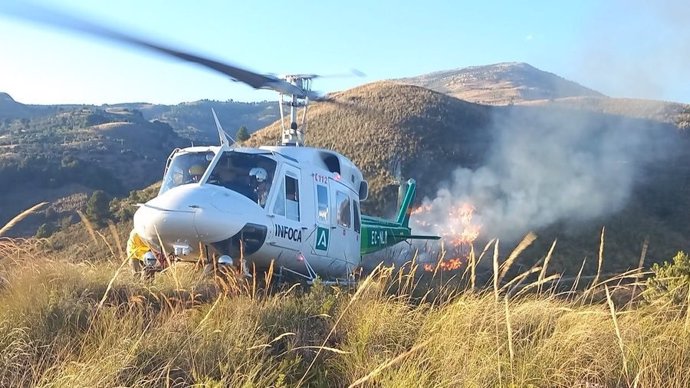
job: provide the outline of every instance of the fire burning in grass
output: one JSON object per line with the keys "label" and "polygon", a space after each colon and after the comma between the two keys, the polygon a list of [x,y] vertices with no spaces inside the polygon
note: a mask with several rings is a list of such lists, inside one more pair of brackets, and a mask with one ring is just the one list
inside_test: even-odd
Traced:
{"label": "fire burning in grass", "polygon": [[[436,265],[429,263],[423,264],[423,269],[429,272],[433,272],[439,269],[445,271],[450,271],[462,268],[467,264],[471,245],[478,237],[481,229],[481,225],[473,221],[473,217],[475,209],[470,203],[464,203],[457,206],[451,207],[448,211],[443,224],[432,221],[437,213],[431,204],[426,204],[417,208],[412,211],[413,221],[420,229],[432,230],[443,238],[444,243],[449,248]],[[443,256],[451,256],[452,258],[446,259]]]}

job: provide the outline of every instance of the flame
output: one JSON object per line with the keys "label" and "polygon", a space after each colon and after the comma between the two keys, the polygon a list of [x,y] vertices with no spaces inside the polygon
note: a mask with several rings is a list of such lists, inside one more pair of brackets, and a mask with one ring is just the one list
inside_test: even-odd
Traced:
{"label": "flame", "polygon": [[[431,212],[435,209],[432,204],[425,204],[413,210],[410,214],[418,216],[413,220],[415,224],[424,229],[431,229],[441,236],[445,244],[451,248],[447,251],[455,257],[448,259],[441,259],[436,265],[428,263],[423,265],[423,270],[431,272],[438,270],[448,271],[460,269],[467,263],[470,251],[470,246],[479,236],[481,229],[481,225],[472,220],[475,212],[475,207],[468,203],[463,203],[455,206],[448,208],[446,217],[438,217],[439,212]],[[446,218],[442,220],[437,220],[440,218]],[[435,219],[436,222],[431,222]]]}
{"label": "flame", "polygon": [[432,210],[432,206],[429,204],[425,204],[427,205],[422,205],[416,208],[411,211],[411,215],[414,215],[426,213],[430,212]]}
{"label": "flame", "polygon": [[467,257],[455,257],[455,258],[440,260],[436,265],[429,263],[425,263],[423,266],[424,271],[429,272],[433,272],[437,270],[448,271],[456,270],[463,268],[467,261]]}

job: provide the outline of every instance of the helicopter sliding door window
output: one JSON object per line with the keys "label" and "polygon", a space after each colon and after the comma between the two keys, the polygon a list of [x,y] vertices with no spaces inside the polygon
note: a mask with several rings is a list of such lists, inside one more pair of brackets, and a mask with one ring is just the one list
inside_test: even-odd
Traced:
{"label": "helicopter sliding door window", "polygon": [[361,227],[360,212],[358,203],[356,200],[352,200],[354,221],[354,230],[356,233],[360,233]]}
{"label": "helicopter sliding door window", "polygon": [[329,213],[328,192],[328,188],[323,185],[316,185],[317,189],[317,207],[318,215],[317,213],[318,221],[327,224],[329,220]]}
{"label": "helicopter sliding door window", "polygon": [[286,210],[285,214],[286,218],[297,221],[301,220],[300,219],[299,204],[299,200],[298,179],[285,175],[285,204],[286,202],[285,210]]}
{"label": "helicopter sliding door window", "polygon": [[281,180],[279,189],[278,193],[280,194],[276,196],[276,198],[275,203],[273,209],[273,213],[276,215],[285,216],[285,185],[284,181]]}
{"label": "helicopter sliding door window", "polygon": [[351,224],[351,212],[350,201],[348,195],[342,192],[338,191],[336,193],[337,217],[337,224],[343,227],[349,228]]}

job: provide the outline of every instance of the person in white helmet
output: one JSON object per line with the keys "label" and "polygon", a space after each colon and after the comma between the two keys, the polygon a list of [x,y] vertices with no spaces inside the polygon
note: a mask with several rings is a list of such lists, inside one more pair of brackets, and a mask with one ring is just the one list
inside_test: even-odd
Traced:
{"label": "person in white helmet", "polygon": [[201,165],[194,165],[189,168],[188,173],[189,173],[190,181],[186,183],[198,183],[203,175],[205,171],[205,167]]}
{"label": "person in white helmet", "polygon": [[259,167],[255,167],[250,170],[249,174],[250,178],[250,183],[253,189],[257,203],[263,207],[265,206],[269,189],[268,182],[268,176],[267,171],[263,168]]}

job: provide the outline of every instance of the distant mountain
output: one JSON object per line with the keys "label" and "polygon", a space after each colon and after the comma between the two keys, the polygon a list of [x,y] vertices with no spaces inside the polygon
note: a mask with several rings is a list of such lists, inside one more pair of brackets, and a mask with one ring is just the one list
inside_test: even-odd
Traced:
{"label": "distant mountain", "polygon": [[487,105],[550,105],[560,107],[653,120],[673,124],[683,129],[690,129],[690,105],[680,103],[642,99],[612,98],[551,73],[540,70],[526,63],[512,62],[435,72],[414,77],[399,79],[394,82],[419,86],[467,101]]}
{"label": "distant mountain", "polygon": [[24,117],[28,114],[30,108],[25,105],[17,102],[8,94],[0,91],[0,117],[15,117],[19,118]]}
{"label": "distant mountain", "polygon": [[237,130],[243,125],[251,133],[272,123],[279,118],[279,108],[278,101],[246,102],[201,100],[201,101],[182,103],[175,105],[161,105],[142,103],[129,103],[110,105],[114,107],[123,107],[140,111],[147,120],[158,120],[169,124],[180,136],[191,140],[198,144],[214,144],[218,142],[218,135],[212,114],[211,109],[215,110],[221,124],[225,130],[233,138]]}
{"label": "distant mountain", "polygon": [[108,109],[119,108],[139,111],[146,120],[157,120],[168,124],[182,137],[196,144],[203,144],[216,143],[219,139],[212,115],[211,108],[215,110],[223,127],[232,138],[242,125],[251,133],[277,120],[279,116],[279,110],[278,103],[268,101],[244,103],[246,102],[204,100],[173,105],[165,105],[145,103],[125,103],[99,106],[89,105],[30,105],[17,102],[7,93],[0,93],[0,123],[15,120],[38,118],[56,114],[62,112],[80,108]]}
{"label": "distant mountain", "polygon": [[8,93],[0,92],[0,122],[7,120],[18,119],[25,119],[42,116],[53,114],[60,110],[74,108],[76,105],[29,105],[20,103],[14,100]]}
{"label": "distant mountain", "polygon": [[504,105],[521,103],[525,101],[540,100],[545,100],[568,97],[605,97],[601,93],[585,87],[551,73],[540,70],[526,63],[511,62],[482,66],[477,66],[431,73],[414,77],[398,79],[397,82],[419,86],[475,103],[490,105]]}
{"label": "distant mountain", "polygon": [[23,210],[41,201],[51,201],[50,207],[37,215],[33,216],[12,231],[13,235],[32,235],[40,224],[47,221],[54,225],[68,223],[75,220],[75,210],[83,206],[89,194],[98,189],[104,190],[111,196],[125,195],[128,191],[145,187],[160,179],[168,156],[173,149],[194,144],[218,144],[218,135],[211,109],[215,110],[226,132],[232,137],[244,125],[250,133],[277,120],[279,108],[277,102],[264,102],[248,103],[229,101],[224,102],[207,100],[173,105],[160,105],[144,103],[128,103],[98,106],[88,105],[32,105],[19,103],[6,93],[0,93],[0,183],[0,226]]}

